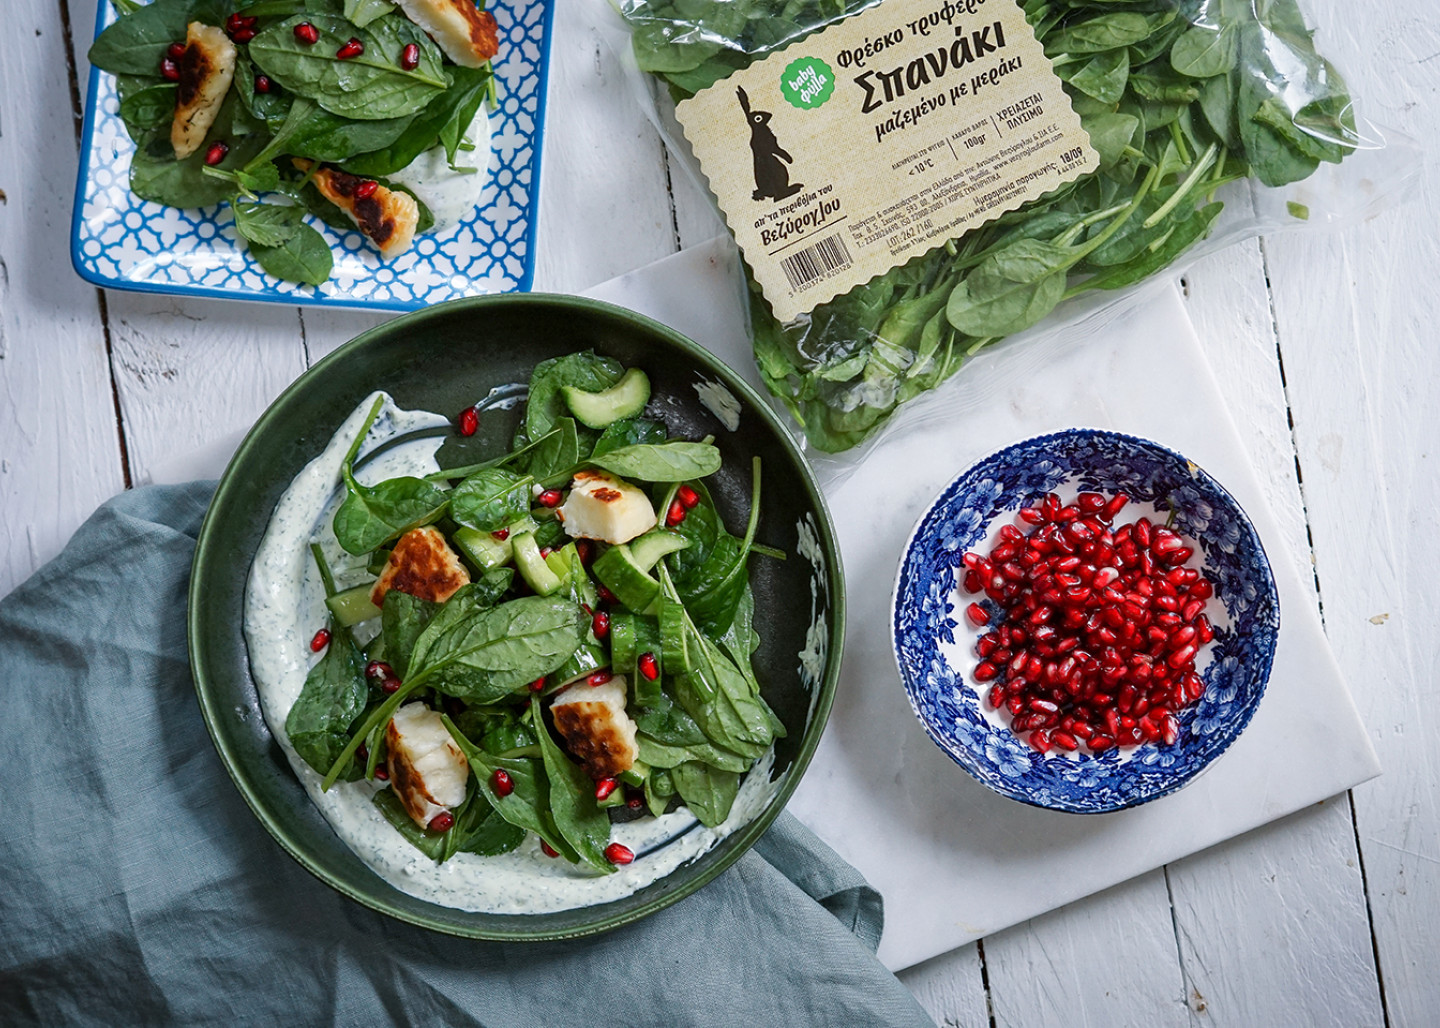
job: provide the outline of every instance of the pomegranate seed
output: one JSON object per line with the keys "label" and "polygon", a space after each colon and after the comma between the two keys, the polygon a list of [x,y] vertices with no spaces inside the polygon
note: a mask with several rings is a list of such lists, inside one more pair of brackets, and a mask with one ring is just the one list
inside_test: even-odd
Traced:
{"label": "pomegranate seed", "polygon": [[643,797],[637,794],[628,796],[626,803],[627,808],[634,810],[640,809],[644,803]]}
{"label": "pomegranate seed", "polygon": [[595,794],[597,801],[606,799],[617,788],[618,784],[617,780],[613,777],[606,777],[601,779],[596,783]]}
{"label": "pomegranate seed", "polygon": [[1042,754],[1050,752],[1052,747],[1048,733],[1043,730],[1038,730],[1031,733],[1029,740],[1030,745],[1036,750]]}
{"label": "pomegranate seed", "polygon": [[498,768],[492,773],[491,780],[492,788],[497,795],[502,798],[509,796],[514,790],[512,778],[504,768]]}
{"label": "pomegranate seed", "polygon": [[686,485],[681,485],[677,491],[677,497],[687,510],[695,508],[700,502],[700,496],[695,490]]}
{"label": "pomegranate seed", "polygon": [[963,577],[963,585],[967,592],[972,593],[976,593],[981,591],[983,587],[980,575],[975,570],[967,570]]}
{"label": "pomegranate seed", "polygon": [[657,661],[653,653],[647,652],[640,655],[637,660],[637,667],[641,675],[649,681],[654,681],[659,677],[660,671]]}
{"label": "pomegranate seed", "polygon": [[1005,703],[1005,693],[1003,685],[995,685],[990,691],[987,697],[990,705],[994,709],[998,709]]}
{"label": "pomegranate seed", "polygon": [[315,26],[308,22],[303,22],[295,26],[293,31],[296,39],[305,45],[313,45],[319,41],[319,33]]}
{"label": "pomegranate seed", "polygon": [[605,684],[612,680],[613,674],[608,670],[599,670],[588,675],[586,679],[587,684],[593,687],[597,687]]}
{"label": "pomegranate seed", "polygon": [[439,813],[429,821],[428,826],[429,830],[442,833],[447,831],[454,826],[455,820],[452,814],[447,811]]}
{"label": "pomegranate seed", "polygon": [[177,61],[183,56],[186,51],[186,45],[180,42],[176,42],[169,45],[166,52],[169,57]]}
{"label": "pomegranate seed", "polygon": [[381,661],[371,661],[366,666],[365,673],[367,677],[376,678],[381,678],[393,675],[393,670],[389,664]]}
{"label": "pomegranate seed", "polygon": [[379,781],[389,781],[390,775],[387,767],[384,764],[375,766],[374,778]]}
{"label": "pomegranate seed", "polygon": [[597,592],[601,600],[611,605],[618,603],[618,600],[612,592],[602,584],[596,583]]}
{"label": "pomegranate seed", "polygon": [[228,154],[229,150],[228,144],[222,141],[216,141],[209,146],[204,157],[204,161],[207,166],[215,166],[221,163]]}
{"label": "pomegranate seed", "polygon": [[544,490],[537,498],[538,505],[548,508],[553,508],[559,506],[562,501],[562,496],[560,491],[555,489]]}
{"label": "pomegranate seed", "polygon": [[408,71],[414,70],[418,66],[420,58],[420,49],[417,43],[409,43],[402,50],[399,63],[402,69]]}
{"label": "pomegranate seed", "polygon": [[989,615],[981,605],[977,603],[970,603],[966,609],[966,613],[969,620],[976,626],[983,626],[989,623]]}
{"label": "pomegranate seed", "polygon": [[612,842],[604,849],[604,854],[607,860],[616,865],[627,865],[635,859],[633,851],[618,842]]}
{"label": "pomegranate seed", "polygon": [[349,60],[364,54],[364,44],[357,38],[352,37],[337,50],[335,55],[337,60]]}
{"label": "pomegranate seed", "polygon": [[603,639],[608,635],[610,627],[610,616],[606,613],[602,611],[594,614],[591,625],[592,632],[597,639]]}
{"label": "pomegranate seed", "polygon": [[310,649],[314,652],[318,652],[324,649],[328,645],[331,640],[331,632],[326,628],[322,628],[315,633],[310,642]]}
{"label": "pomegranate seed", "polygon": [[1047,519],[1043,511],[1037,507],[1021,508],[1018,512],[1018,517],[1023,521],[1031,525],[1039,525],[1044,523]]}
{"label": "pomegranate seed", "polygon": [[256,30],[249,28],[242,28],[230,34],[230,38],[236,43],[241,44],[246,44],[253,40],[257,34]]}
{"label": "pomegranate seed", "polygon": [[543,853],[548,857],[555,858],[559,856],[559,853],[543,840],[541,840],[540,845]]}
{"label": "pomegranate seed", "polygon": [[530,686],[531,691],[536,692],[542,691],[545,687],[546,681],[545,677],[542,676],[531,683]]}
{"label": "pomegranate seed", "polygon": [[687,513],[686,509],[682,502],[677,498],[671,502],[666,514],[665,523],[667,527],[674,527],[684,521]]}
{"label": "pomegranate seed", "polygon": [[402,684],[401,680],[393,675],[387,675],[381,682],[382,691],[386,694],[393,694],[400,688]]}
{"label": "pomegranate seed", "polygon": [[272,91],[272,82],[268,76],[263,74],[256,74],[254,81],[254,88],[257,93],[268,94]]}
{"label": "pomegranate seed", "polygon": [[[361,200],[367,199],[373,196],[379,187],[379,183],[374,180],[367,179],[360,182],[355,188],[353,193],[354,199]],[[463,434],[473,434],[473,432]]]}
{"label": "pomegranate seed", "polygon": [[1078,749],[1078,744],[1074,736],[1066,732],[1058,731],[1051,734],[1051,741],[1058,747],[1064,750],[1071,751]]}
{"label": "pomegranate seed", "polygon": [[168,81],[174,82],[178,81],[180,77],[180,73],[178,65],[173,59],[167,56],[160,61],[159,68],[161,76]]}
{"label": "pomegranate seed", "polygon": [[999,669],[993,664],[987,661],[982,661],[975,668],[974,674],[977,681],[989,681],[995,678],[999,673]]}

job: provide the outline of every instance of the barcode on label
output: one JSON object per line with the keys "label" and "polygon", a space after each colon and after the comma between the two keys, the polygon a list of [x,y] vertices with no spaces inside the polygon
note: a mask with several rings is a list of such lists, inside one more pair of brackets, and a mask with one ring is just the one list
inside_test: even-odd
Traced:
{"label": "barcode on label", "polygon": [[833,272],[849,267],[852,261],[842,237],[836,233],[780,261],[792,289],[799,290]]}

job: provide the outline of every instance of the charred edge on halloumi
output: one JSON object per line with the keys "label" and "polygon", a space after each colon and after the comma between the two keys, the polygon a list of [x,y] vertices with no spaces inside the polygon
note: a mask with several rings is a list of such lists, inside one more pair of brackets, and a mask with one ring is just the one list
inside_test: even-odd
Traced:
{"label": "charred edge on halloumi", "polygon": [[[413,197],[401,190],[392,190],[380,184],[371,195],[360,199],[354,195],[358,185],[367,180],[339,170],[321,167],[311,179],[322,195],[346,214],[387,260],[410,248],[419,219],[419,208]],[[312,161],[292,157],[293,164],[302,171],[310,171]]]}
{"label": "charred edge on halloumi", "polygon": [[380,576],[371,591],[371,600],[377,607],[382,604],[385,595],[391,588],[434,603],[443,603],[470,580],[468,572],[441,532],[431,527],[422,527],[407,532],[397,541]]}
{"label": "charred edge on halloumi", "polygon": [[494,16],[487,11],[478,10],[473,0],[396,0],[410,20],[427,32],[446,55],[458,65],[479,68],[498,53],[498,29]]}
{"label": "charred edge on halloumi", "polygon": [[176,107],[171,128],[171,140],[177,159],[183,160],[199,149],[213,124],[222,102],[232,83],[236,61],[236,47],[221,29],[193,21],[187,27],[185,50],[177,62],[179,73]]}
{"label": "charred edge on halloumi", "polygon": [[435,816],[464,802],[469,771],[468,762],[450,735],[439,714],[416,701],[398,709],[386,729],[387,761],[392,789],[407,813],[420,827],[426,827]]}
{"label": "charred edge on halloumi", "polygon": [[565,741],[566,747],[593,779],[614,776],[632,767],[638,756],[636,737],[637,726],[626,712],[626,677],[616,676],[600,686],[592,686],[583,680],[557,693],[550,706],[555,727]]}

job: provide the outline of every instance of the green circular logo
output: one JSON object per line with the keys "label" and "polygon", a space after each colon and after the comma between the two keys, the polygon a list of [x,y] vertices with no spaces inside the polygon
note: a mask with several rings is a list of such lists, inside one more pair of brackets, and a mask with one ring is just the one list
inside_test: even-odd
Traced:
{"label": "green circular logo", "polygon": [[835,74],[825,61],[814,57],[804,57],[791,62],[782,73],[781,90],[784,97],[792,106],[801,109],[816,109],[830,98],[834,91]]}

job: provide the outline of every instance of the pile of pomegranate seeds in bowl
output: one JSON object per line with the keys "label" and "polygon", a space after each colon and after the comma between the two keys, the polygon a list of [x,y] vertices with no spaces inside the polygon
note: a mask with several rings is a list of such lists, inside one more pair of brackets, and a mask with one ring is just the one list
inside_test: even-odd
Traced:
{"label": "pile of pomegranate seeds in bowl", "polygon": [[972,601],[966,615],[977,626],[995,625],[975,644],[979,659],[972,676],[989,684],[988,706],[1009,711],[1011,731],[1029,734],[1029,744],[1039,752],[1107,749],[1147,743],[1175,744],[1179,736],[1178,712],[1201,699],[1207,686],[1196,671],[1197,655],[1216,635],[1205,609],[1215,589],[1198,569],[1185,565],[1197,552],[1182,536],[1143,517],[1117,528],[1113,523],[1130,501],[1127,495],[1083,492],[1068,506],[1053,492],[1018,514],[1030,533],[1005,523],[988,555],[966,552],[964,590],[989,597],[989,607]]}
{"label": "pile of pomegranate seeds in bowl", "polygon": [[1147,440],[1099,430],[1075,429],[1008,446],[961,473],[922,516],[905,551],[897,581],[892,622],[896,657],[910,703],[933,741],[971,775],[1002,794],[1036,805],[1083,813],[1117,810],[1153,799],[1186,784],[1222,753],[1251,719],[1268,679],[1279,622],[1278,597],[1261,541],[1239,505],[1215,480],[1186,458]]}

